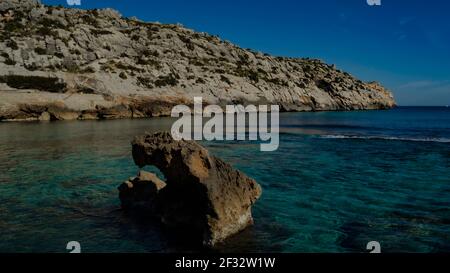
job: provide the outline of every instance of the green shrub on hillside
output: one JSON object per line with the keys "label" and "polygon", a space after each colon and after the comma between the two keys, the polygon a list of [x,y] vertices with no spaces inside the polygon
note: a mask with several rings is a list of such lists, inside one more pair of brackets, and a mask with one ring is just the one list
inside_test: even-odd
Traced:
{"label": "green shrub on hillside", "polygon": [[177,77],[172,74],[168,74],[170,75],[163,76],[159,76],[157,80],[155,82],[155,86],[159,87],[170,86],[174,86],[178,85],[178,81]]}
{"label": "green shrub on hillside", "polygon": [[223,75],[220,76],[222,77],[220,77],[222,81],[230,85],[232,84],[231,80],[227,77]]}
{"label": "green shrub on hillside", "polygon": [[178,34],[179,39],[184,43],[185,43],[186,47],[190,50],[192,51],[195,50],[195,46],[193,42],[192,42],[190,38],[180,34]]}
{"label": "green shrub on hillside", "polygon": [[112,32],[107,30],[101,29],[91,29],[91,33],[96,36],[107,35],[109,35],[114,34]]}
{"label": "green shrub on hillside", "polygon": [[62,59],[64,58],[64,54],[60,52],[57,52],[53,55],[56,57]]}
{"label": "green shrub on hillside", "polygon": [[6,46],[12,49],[13,50],[18,50],[19,48],[17,44],[14,40],[9,40],[6,44]]}
{"label": "green shrub on hillside", "polygon": [[61,23],[59,21],[48,18],[44,18],[40,21],[40,25],[44,26],[42,27],[54,28],[65,29],[66,27]]}
{"label": "green shrub on hillside", "polygon": [[265,78],[264,80],[267,82],[277,85],[287,87],[289,86],[288,82],[284,80],[277,78]]}
{"label": "green shrub on hillside", "polygon": [[100,28],[100,26],[96,18],[90,15],[84,15],[82,18],[85,24],[87,24],[93,26],[97,28]]}
{"label": "green shrub on hillside", "polygon": [[16,64],[16,62],[8,57],[8,58],[5,59],[4,63],[7,65],[11,65],[11,66]]}
{"label": "green shrub on hillside", "polygon": [[6,21],[4,28],[5,31],[10,34],[16,33],[20,33],[23,29],[24,27],[19,21],[15,20],[7,22]]}
{"label": "green shrub on hillside", "polygon": [[80,71],[80,73],[95,73],[96,71],[93,67],[89,66],[85,68]]}
{"label": "green shrub on hillside", "polygon": [[150,65],[158,69],[162,68],[161,67],[160,63],[156,60],[152,59],[143,59],[141,58],[137,60],[137,64],[140,65]]}
{"label": "green shrub on hillside", "polygon": [[126,79],[128,78],[125,72],[122,71],[119,75],[120,78],[125,80]]}
{"label": "green shrub on hillside", "polygon": [[59,78],[55,78],[36,76],[32,76],[10,75],[6,75],[4,76],[0,76],[0,82],[5,83],[9,86],[13,88],[20,89],[37,89],[37,90],[50,92],[59,93],[65,92],[66,88],[66,83],[62,82]]}
{"label": "green shrub on hillside", "polygon": [[42,26],[36,31],[36,35],[37,34],[41,36],[51,36],[55,37],[57,36],[57,32],[50,27]]}
{"label": "green shrub on hillside", "polygon": [[204,79],[199,77],[198,79],[197,77],[196,83],[201,84],[205,84],[206,83]]}
{"label": "green shrub on hillside", "polygon": [[245,77],[256,83],[260,81],[259,80],[260,77],[257,71],[247,69],[240,66],[238,66],[235,70],[235,74],[240,77]]}
{"label": "green shrub on hillside", "polygon": [[47,53],[46,49],[44,48],[42,48],[38,47],[33,50],[39,55],[46,55]]}
{"label": "green shrub on hillside", "polygon": [[138,77],[137,80],[137,84],[143,86],[147,88],[152,89],[153,87],[151,79],[142,77]]}

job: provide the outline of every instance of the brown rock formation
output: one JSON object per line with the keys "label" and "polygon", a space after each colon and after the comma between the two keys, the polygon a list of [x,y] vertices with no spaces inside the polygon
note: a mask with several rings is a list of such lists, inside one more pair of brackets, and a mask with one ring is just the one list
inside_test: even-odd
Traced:
{"label": "brown rock formation", "polygon": [[[158,191],[152,200],[152,194],[147,195],[149,202],[155,199],[157,212],[163,223],[169,227],[193,231],[202,236],[203,245],[211,246],[242,230],[253,223],[251,207],[261,194],[261,187],[253,180],[220,159],[209,154],[207,150],[193,141],[174,141],[169,133],[158,133],[136,137],[132,144],[134,161],[140,167],[152,165],[160,169],[167,179],[167,185]],[[129,186],[122,185],[121,198],[126,207],[129,207],[127,203],[130,199],[124,199],[125,192],[130,191]],[[133,187],[137,184],[133,183]]]}
{"label": "brown rock formation", "polygon": [[155,174],[143,171],[140,171],[137,177],[131,178],[119,186],[119,197],[121,201],[123,209],[140,209],[152,211],[154,207],[157,195],[160,190],[166,186],[166,183],[159,179]]}

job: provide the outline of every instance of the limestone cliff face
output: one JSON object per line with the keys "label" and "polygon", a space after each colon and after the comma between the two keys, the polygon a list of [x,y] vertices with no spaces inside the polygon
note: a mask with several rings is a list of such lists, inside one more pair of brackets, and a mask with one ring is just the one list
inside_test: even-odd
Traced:
{"label": "limestone cliff face", "polygon": [[194,96],[200,96],[209,103],[224,105],[231,103],[254,104],[278,104],[285,111],[381,109],[393,107],[395,103],[391,93],[375,82],[365,83],[348,74],[318,60],[276,57],[244,49],[211,35],[195,32],[182,26],[143,22],[137,19],[124,18],[117,12],[111,9],[93,10],[68,9],[41,5],[38,0],[2,0],[0,4],[0,120],[71,119],[124,118],[168,115],[172,106],[181,103],[191,103]]}

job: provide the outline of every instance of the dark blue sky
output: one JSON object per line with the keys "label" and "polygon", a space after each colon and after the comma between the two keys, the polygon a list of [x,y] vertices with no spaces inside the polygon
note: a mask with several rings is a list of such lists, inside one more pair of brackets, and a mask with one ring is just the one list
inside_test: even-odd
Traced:
{"label": "dark blue sky", "polygon": [[[81,8],[96,8],[111,7],[117,9],[125,16],[134,16],[147,21],[158,21],[162,23],[181,23],[187,27],[217,35],[242,47],[283,56],[319,58],[329,63],[333,63],[363,80],[377,80],[393,91],[399,105],[450,105],[450,1],[442,0],[381,0],[381,6],[370,6],[363,0],[244,0],[236,1],[192,0],[167,0],[163,1],[141,0],[81,0]],[[66,4],[66,0],[43,0],[47,4]]]}

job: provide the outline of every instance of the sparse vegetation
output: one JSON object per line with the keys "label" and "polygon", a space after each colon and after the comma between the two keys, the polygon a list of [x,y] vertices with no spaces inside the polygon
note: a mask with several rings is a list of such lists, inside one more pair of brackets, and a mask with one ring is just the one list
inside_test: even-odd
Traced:
{"label": "sparse vegetation", "polygon": [[118,69],[125,70],[133,71],[138,72],[143,72],[144,70],[140,68],[130,65],[125,64],[121,62],[120,62],[115,65]]}
{"label": "sparse vegetation", "polygon": [[114,69],[115,63],[111,61],[111,62],[106,63],[101,65],[100,69],[105,72],[112,72]]}
{"label": "sparse vegetation", "polygon": [[245,53],[239,55],[238,66],[242,66],[250,64],[249,63],[249,56]]}
{"label": "sparse vegetation", "polygon": [[221,75],[220,79],[224,82],[230,85],[232,84],[231,80],[227,77],[223,75]]}
{"label": "sparse vegetation", "polygon": [[56,57],[62,59],[64,58],[64,54],[60,52],[57,52],[53,55]]}
{"label": "sparse vegetation", "polygon": [[79,49],[70,49],[69,52],[74,55],[81,55],[81,53]]}
{"label": "sparse vegetation", "polygon": [[160,28],[156,26],[152,26],[151,25],[150,30],[154,32],[159,32]]}
{"label": "sparse vegetation", "polygon": [[120,32],[124,34],[127,34],[128,35],[132,33],[132,29],[121,29]]}
{"label": "sparse vegetation", "polygon": [[77,92],[83,94],[95,94],[95,90],[91,88],[87,87],[78,87]]}
{"label": "sparse vegetation", "polygon": [[22,31],[24,26],[18,21],[16,20],[11,20],[13,21],[6,22],[4,28],[5,31],[10,34],[17,33],[21,32]]}
{"label": "sparse vegetation", "polygon": [[90,66],[89,66],[85,68],[80,71],[80,73],[94,73],[96,72],[94,68]]}
{"label": "sparse vegetation", "polygon": [[25,64],[25,68],[30,71],[36,71],[38,68],[38,66],[34,63],[30,64]]}
{"label": "sparse vegetation", "polygon": [[178,77],[172,74],[168,74],[170,75],[163,76],[159,76],[157,80],[155,82],[155,86],[158,87],[170,86],[174,86],[178,85]]}
{"label": "sparse vegetation", "polygon": [[57,36],[57,32],[51,28],[49,27],[48,27],[43,26],[39,28],[36,32],[36,34],[43,36]]}
{"label": "sparse vegetation", "polygon": [[325,80],[321,79],[322,80],[318,80],[315,82],[317,87],[327,92],[331,92],[333,91],[333,87],[332,87],[331,83]]}
{"label": "sparse vegetation", "polygon": [[38,47],[33,50],[39,55],[46,55],[47,53],[46,49],[44,48],[42,48]]}
{"label": "sparse vegetation", "polygon": [[259,82],[259,75],[257,71],[252,70],[239,66],[235,69],[235,73],[237,76],[247,78],[256,83]]}
{"label": "sparse vegetation", "polygon": [[91,33],[96,36],[107,35],[109,35],[114,34],[112,32],[104,29],[91,29]]}
{"label": "sparse vegetation", "polygon": [[10,66],[15,65],[16,65],[16,62],[8,57],[8,58],[5,59],[4,63],[7,65],[12,65]]}
{"label": "sparse vegetation", "polygon": [[59,21],[44,17],[40,22],[39,24],[43,26],[43,27],[52,28],[56,28],[65,29],[66,27],[61,23]]}
{"label": "sparse vegetation", "polygon": [[195,46],[189,37],[183,36],[185,35],[178,34],[179,39],[184,43],[185,43],[187,48],[192,51],[195,50]]}
{"label": "sparse vegetation", "polygon": [[13,88],[20,89],[36,89],[42,91],[52,92],[59,93],[65,92],[66,88],[66,84],[59,79],[58,78],[54,78],[35,76],[8,75],[0,76],[0,82],[5,83],[9,86]]}
{"label": "sparse vegetation", "polygon": [[96,28],[100,28],[100,26],[96,18],[93,16],[87,14],[82,17],[82,18],[85,24],[87,24],[95,27]]}
{"label": "sparse vegetation", "polygon": [[258,67],[257,72],[262,75],[267,76],[267,72],[264,70],[260,68],[259,69]]}
{"label": "sparse vegetation", "polygon": [[94,17],[98,17],[99,15],[99,10],[98,9],[94,9],[89,11]]}
{"label": "sparse vegetation", "polygon": [[126,79],[128,78],[125,72],[122,71],[119,75],[120,78],[125,80]]}
{"label": "sparse vegetation", "polygon": [[[230,85],[242,90],[243,94],[251,94],[252,90],[241,88],[241,84],[253,83],[259,90],[278,90],[291,86],[314,91],[315,87],[331,92],[343,89],[355,89],[362,90],[366,87],[348,74],[318,60],[312,59],[273,57],[265,53],[242,49],[229,42],[207,34],[193,32],[180,26],[141,22],[132,18],[124,23],[123,19],[109,18],[108,13],[82,10],[65,17],[54,7],[48,7],[48,16],[31,16],[14,12],[14,16],[0,22],[0,42],[8,47],[4,52],[0,52],[1,60],[7,65],[16,65],[31,71],[66,71],[74,73],[94,73],[98,70],[114,76],[116,81],[129,80],[129,83],[150,89],[157,87],[186,86],[206,84],[210,87],[226,89]],[[0,80],[18,88],[30,88],[56,92],[61,92],[63,84],[56,79],[48,78],[13,76],[9,78],[4,77]],[[49,43],[48,47],[38,40],[43,39]],[[37,36],[53,36],[56,43],[51,39]],[[184,78],[186,82],[181,81],[178,73]],[[31,56],[26,56],[29,51],[31,45]],[[201,85],[195,91],[203,89]]]}
{"label": "sparse vegetation", "polygon": [[307,84],[303,81],[299,82],[295,82],[296,85],[300,88],[306,88],[307,86]]}
{"label": "sparse vegetation", "polygon": [[6,44],[6,46],[13,50],[18,50],[19,48],[17,44],[14,40],[9,40]]}
{"label": "sparse vegetation", "polygon": [[189,64],[196,66],[202,67],[205,66],[205,62],[204,64],[201,60],[194,58],[196,59],[191,59],[189,60]]}
{"label": "sparse vegetation", "polygon": [[138,77],[137,80],[137,84],[143,86],[147,88],[152,89],[153,87],[151,79],[143,77]]}
{"label": "sparse vegetation", "polygon": [[66,63],[64,64],[64,68],[65,68],[67,72],[72,73],[82,73],[82,71],[79,66],[75,63],[73,62],[69,62],[71,63]]}
{"label": "sparse vegetation", "polygon": [[161,67],[161,66],[158,61],[157,61],[153,59],[148,59],[140,58],[137,60],[137,64],[140,65],[150,65],[158,69],[162,68]]}
{"label": "sparse vegetation", "polygon": [[149,49],[145,50],[142,53],[142,55],[148,57],[152,56],[155,57],[159,57],[160,55],[158,51],[156,50],[147,50]]}
{"label": "sparse vegetation", "polygon": [[282,86],[288,87],[289,85],[287,81],[277,78],[265,78],[264,80],[267,82],[277,85]]}
{"label": "sparse vegetation", "polygon": [[198,79],[197,77],[196,83],[201,84],[205,84],[206,83],[204,79],[199,77]]}
{"label": "sparse vegetation", "polygon": [[69,47],[69,39],[65,37],[61,38],[61,41],[66,45],[64,46]]}

